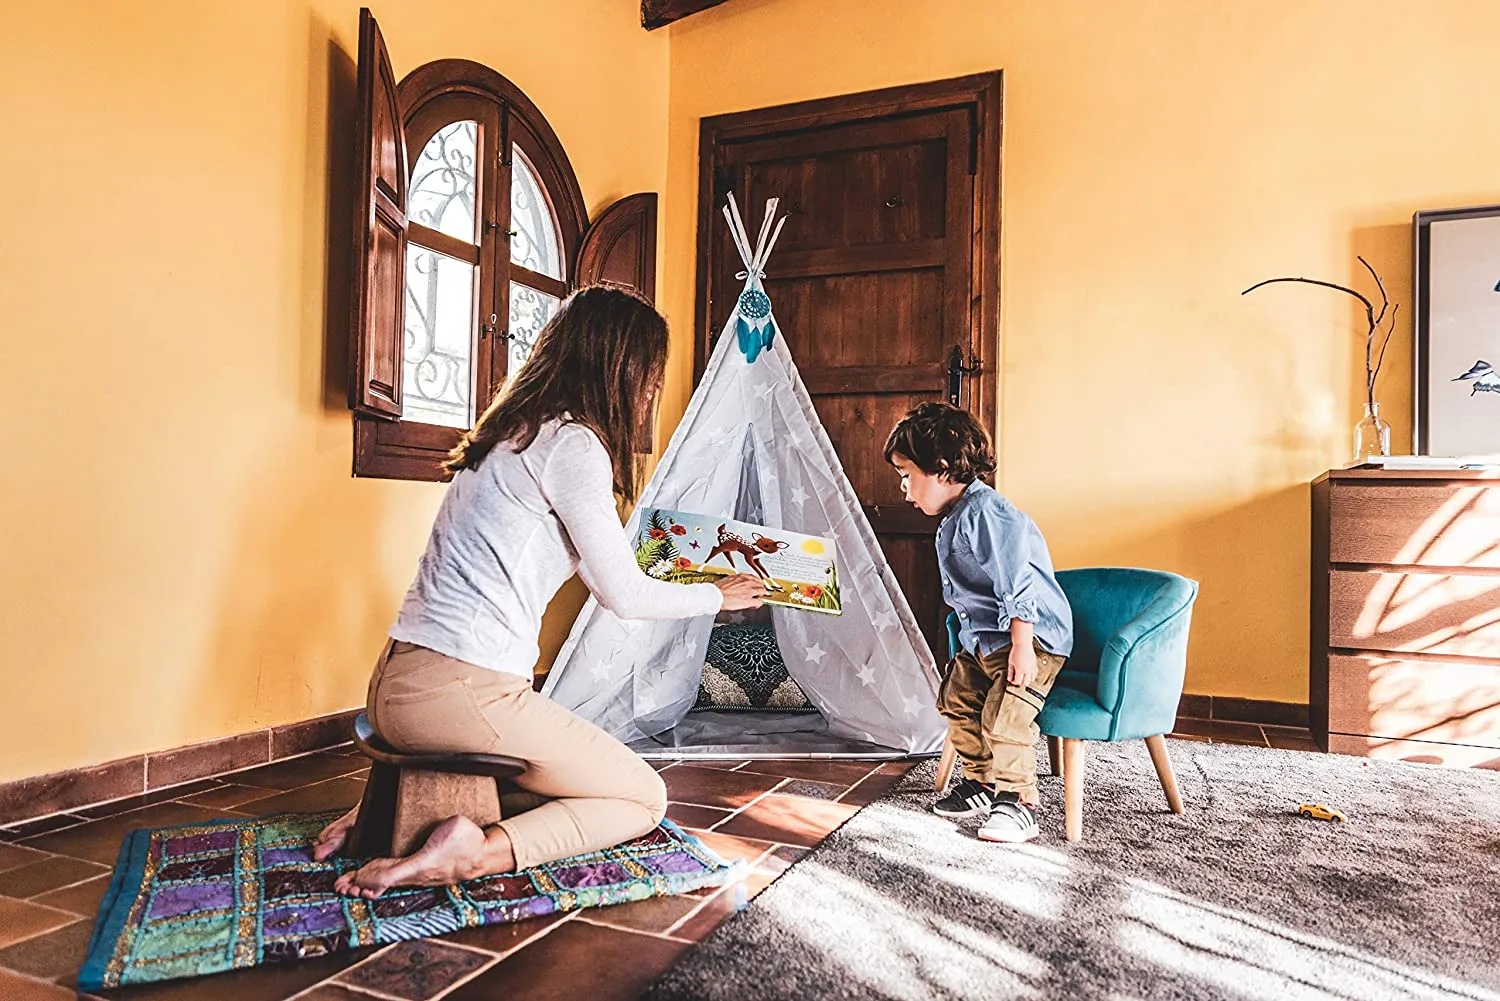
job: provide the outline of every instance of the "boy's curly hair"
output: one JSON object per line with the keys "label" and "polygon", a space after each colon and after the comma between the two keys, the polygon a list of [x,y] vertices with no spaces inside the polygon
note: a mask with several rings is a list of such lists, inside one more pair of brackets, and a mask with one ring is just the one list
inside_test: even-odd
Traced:
{"label": "boy's curly hair", "polygon": [[910,410],[892,430],[884,445],[884,458],[889,464],[896,453],[904,456],[924,472],[934,475],[944,474],[954,483],[968,483],[994,472],[996,464],[988,434],[975,418],[965,410],[943,403],[924,403]]}

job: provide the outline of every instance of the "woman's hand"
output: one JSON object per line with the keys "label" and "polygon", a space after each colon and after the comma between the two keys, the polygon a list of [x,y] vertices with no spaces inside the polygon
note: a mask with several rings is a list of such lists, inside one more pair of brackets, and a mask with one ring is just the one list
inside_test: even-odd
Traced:
{"label": "woman's hand", "polygon": [[714,584],[723,594],[722,610],[727,611],[758,608],[762,606],[766,588],[764,582],[757,576],[742,573],[720,578]]}

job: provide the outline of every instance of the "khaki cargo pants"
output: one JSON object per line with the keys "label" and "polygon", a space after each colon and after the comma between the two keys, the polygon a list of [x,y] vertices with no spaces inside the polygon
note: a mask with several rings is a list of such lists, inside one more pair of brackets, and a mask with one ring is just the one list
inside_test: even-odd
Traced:
{"label": "khaki cargo pants", "polygon": [[949,735],[963,768],[964,777],[993,784],[997,790],[1015,792],[1023,802],[1034,805],[1038,802],[1035,744],[1039,734],[1036,718],[1066,658],[1049,653],[1036,643],[1037,676],[1030,686],[1020,689],[1006,682],[1009,646],[983,657],[962,651],[952,660],[939,692],[937,709],[949,722]]}

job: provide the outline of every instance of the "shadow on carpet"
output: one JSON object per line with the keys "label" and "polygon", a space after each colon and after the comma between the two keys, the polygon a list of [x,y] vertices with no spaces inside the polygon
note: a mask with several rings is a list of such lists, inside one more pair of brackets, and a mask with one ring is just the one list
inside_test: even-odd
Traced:
{"label": "shadow on carpet", "polygon": [[[1500,999],[1500,775],[1304,752],[1172,741],[1168,744],[1188,812],[1169,814],[1143,744],[1089,745],[1084,841],[1070,845],[1062,837],[1062,780],[1042,777],[1043,836],[1026,846],[1003,846],[976,840],[977,820],[958,825],[931,814],[933,762],[915,768],[892,793],[863,810],[679,962],[643,996],[652,1001],[844,998],[921,1000],[970,998],[1133,999]],[[1301,801],[1322,801],[1345,810],[1347,825],[1300,818],[1292,812]]]}
{"label": "shadow on carpet", "polygon": [[729,864],[670,822],[623,845],[512,873],[480,878],[449,887],[395,889],[374,900],[343,898],[332,890],[338,875],[362,864],[349,858],[314,862],[309,849],[318,832],[339,814],[335,812],[240,820],[133,832],[127,836],[97,920],[78,985],[85,990],[192,977],[440,934],[483,925],[518,921],[562,911],[616,904],[721,884],[743,873],[744,862]]}

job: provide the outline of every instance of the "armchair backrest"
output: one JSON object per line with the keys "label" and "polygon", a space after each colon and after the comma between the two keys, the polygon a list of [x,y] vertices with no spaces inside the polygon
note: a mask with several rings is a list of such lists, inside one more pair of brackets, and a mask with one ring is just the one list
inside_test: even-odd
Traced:
{"label": "armchair backrest", "polygon": [[1092,567],[1057,571],[1057,579],[1068,600],[1074,618],[1074,643],[1068,666],[1092,674],[1097,673],[1101,655],[1110,638],[1127,624],[1140,616],[1169,581],[1182,579],[1171,573],[1137,568]]}
{"label": "armchair backrest", "polygon": [[1074,614],[1074,651],[1063,671],[1097,674],[1095,700],[1114,717],[1112,740],[1169,732],[1174,724],[1184,678],[1191,609],[1198,587],[1196,582],[1169,572],[1131,568],[1084,568],[1058,572],[1058,581],[1068,598]]}

